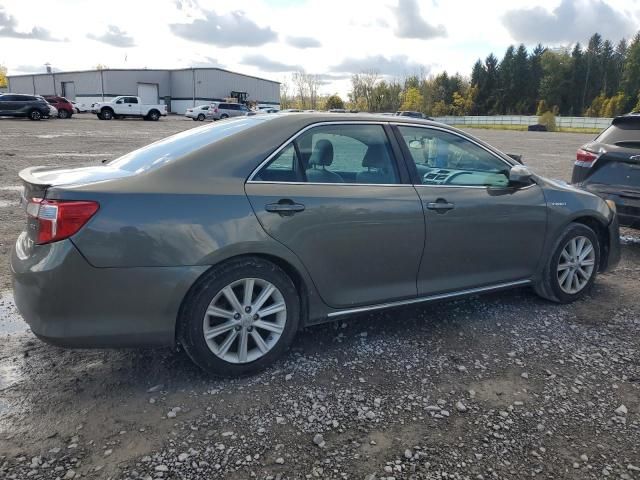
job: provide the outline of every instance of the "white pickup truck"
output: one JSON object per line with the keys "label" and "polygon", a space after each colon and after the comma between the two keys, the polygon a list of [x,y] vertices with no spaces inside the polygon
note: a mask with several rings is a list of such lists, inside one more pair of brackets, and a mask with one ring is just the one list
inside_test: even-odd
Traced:
{"label": "white pickup truck", "polygon": [[141,117],[145,120],[157,121],[162,116],[166,116],[167,112],[166,105],[156,104],[143,104],[140,97],[130,96],[119,96],[108,102],[98,102],[93,104],[91,108],[91,112],[96,114],[99,119],[104,120],[116,119],[126,117]]}

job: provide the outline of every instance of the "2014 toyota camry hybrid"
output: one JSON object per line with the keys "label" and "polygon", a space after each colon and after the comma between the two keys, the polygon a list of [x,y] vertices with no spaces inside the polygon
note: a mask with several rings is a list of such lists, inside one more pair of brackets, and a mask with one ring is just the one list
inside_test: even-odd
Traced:
{"label": "2014 toyota camry hybrid", "polygon": [[599,272],[612,268],[620,258],[619,236],[615,205],[592,194],[534,174],[513,159],[472,136],[441,124],[407,117],[343,114],[274,114],[221,121],[174,135],[102,165],[71,169],[34,167],[22,171],[27,222],[11,256],[16,304],[34,333],[47,342],[68,347],[107,347],[180,344],[200,367],[220,375],[237,375],[266,367],[287,349],[299,328],[355,313],[529,285],[544,298],[561,303],[574,301],[588,292]]}

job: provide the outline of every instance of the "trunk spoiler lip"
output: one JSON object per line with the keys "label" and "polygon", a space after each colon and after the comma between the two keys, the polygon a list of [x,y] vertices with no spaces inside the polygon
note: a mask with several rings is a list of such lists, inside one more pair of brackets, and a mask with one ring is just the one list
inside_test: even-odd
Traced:
{"label": "trunk spoiler lip", "polygon": [[32,167],[28,167],[22,170],[18,174],[19,178],[24,182],[32,185],[46,188],[51,186],[53,184],[50,182],[46,182],[38,178],[35,174],[39,171],[47,170],[53,168],[49,166],[34,166]]}

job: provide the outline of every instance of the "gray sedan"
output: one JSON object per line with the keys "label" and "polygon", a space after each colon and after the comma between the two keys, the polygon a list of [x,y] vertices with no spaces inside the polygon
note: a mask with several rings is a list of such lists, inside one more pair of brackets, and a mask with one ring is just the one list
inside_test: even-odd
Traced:
{"label": "gray sedan", "polygon": [[362,312],[530,285],[540,296],[555,302],[572,302],[588,292],[599,272],[612,268],[620,258],[619,235],[615,205],[589,193],[536,175],[510,157],[463,132],[438,123],[402,117],[348,114],[307,114],[244,117],[199,127],[151,144],[104,165],[70,169],[34,167],[22,171],[27,222],[11,256],[16,303],[34,333],[47,342],[68,347],[107,347],[180,344],[200,367],[223,376],[249,373],[269,365],[288,348],[299,328]]}

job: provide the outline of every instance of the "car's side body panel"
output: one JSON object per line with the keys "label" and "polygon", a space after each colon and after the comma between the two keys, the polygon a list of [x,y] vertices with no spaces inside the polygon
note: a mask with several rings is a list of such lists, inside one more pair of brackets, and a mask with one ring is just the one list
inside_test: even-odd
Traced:
{"label": "car's side body panel", "polygon": [[[247,183],[246,190],[257,216],[265,230],[275,239],[290,248],[308,269],[322,297],[328,305],[336,308],[373,303],[383,299],[411,298],[416,296],[416,278],[424,243],[424,222],[421,204],[412,185],[363,185],[262,183]],[[289,199],[304,206],[304,210],[290,216],[267,211],[265,206]]]}
{"label": "car's side body panel", "polygon": [[70,240],[39,246],[35,254],[27,259],[19,254],[24,248],[25,238],[21,237],[18,241],[11,260],[16,305],[35,334],[54,344],[73,347],[98,347],[154,345],[172,345],[174,341],[175,323],[182,300],[195,281],[208,267],[202,266],[119,268],[94,268],[86,261]]}
{"label": "car's side body panel", "polygon": [[418,278],[418,290],[420,295],[425,295],[531,278],[538,268],[546,234],[547,213],[545,199],[540,187],[534,184],[524,188],[490,188],[456,187],[421,185],[416,187],[425,205],[442,199],[455,205],[453,209],[444,213],[425,209],[426,227],[426,239],[425,250]]}

